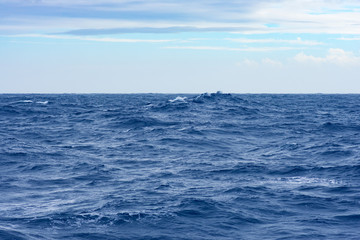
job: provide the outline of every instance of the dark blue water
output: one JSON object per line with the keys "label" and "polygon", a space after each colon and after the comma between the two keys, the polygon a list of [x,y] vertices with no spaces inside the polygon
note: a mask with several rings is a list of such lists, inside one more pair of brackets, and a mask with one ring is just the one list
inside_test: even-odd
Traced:
{"label": "dark blue water", "polygon": [[0,95],[0,239],[212,239],[360,239],[360,95],[234,95],[217,93],[197,95],[168,95],[146,94],[120,95]]}

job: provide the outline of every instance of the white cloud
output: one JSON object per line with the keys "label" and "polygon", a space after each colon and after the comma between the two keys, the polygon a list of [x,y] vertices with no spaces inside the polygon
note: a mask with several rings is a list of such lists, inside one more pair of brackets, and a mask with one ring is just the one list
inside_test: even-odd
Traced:
{"label": "white cloud", "polygon": [[90,41],[97,42],[101,42],[122,43],[160,43],[176,41],[177,40],[171,39],[131,39],[113,38],[109,38],[109,37],[105,38],[101,38],[76,36],[58,35],[52,35],[32,34],[23,34],[25,35],[20,35],[10,36],[13,37],[24,37],[43,38],[56,39],[73,40]]}
{"label": "white cloud", "polygon": [[[294,0],[290,1],[282,0],[267,1],[263,0],[250,1],[240,0],[235,1],[205,0],[192,1],[188,0],[179,1],[161,0],[78,0],[0,0],[0,4],[10,2],[22,9],[20,14],[10,9],[0,24],[0,29],[6,27],[24,26],[24,32],[33,33],[37,29],[49,29],[53,32],[81,29],[105,29],[113,27],[154,27],[161,25],[168,27],[174,27],[178,26],[200,28],[223,28],[223,31],[229,31],[229,27],[239,29],[234,31],[245,33],[327,33],[360,34],[360,11],[352,10],[360,7],[360,1],[350,0],[341,1],[337,0]],[[316,42],[292,40],[287,40],[289,44],[318,45]],[[277,25],[279,27],[266,27],[269,23]],[[94,18],[89,18],[88,12],[94,13]],[[58,7],[62,7],[60,15]],[[16,22],[9,21],[12,17]],[[46,12],[41,7],[46,7]],[[46,18],[53,20],[49,22]],[[27,8],[30,4],[32,8]],[[110,11],[112,12],[109,18]]]}
{"label": "white cloud", "polygon": [[360,41],[360,37],[347,38],[341,37],[343,38],[337,38],[337,40],[350,41]]}
{"label": "white cloud", "polygon": [[295,61],[302,63],[314,63],[318,64],[327,63],[343,66],[356,65],[360,65],[360,57],[355,55],[351,52],[347,52],[342,49],[329,49],[327,55],[324,57],[318,57],[301,53],[298,54],[294,57]]}
{"label": "white cloud", "polygon": [[253,60],[249,59],[245,59],[242,61],[237,63],[236,65],[241,66],[249,67],[253,68],[263,66],[267,66],[279,68],[279,67],[283,67],[283,63],[282,63],[279,61],[273,59],[267,58],[263,58],[260,62]]}
{"label": "white cloud", "polygon": [[259,65],[260,64],[256,61],[248,59],[244,59],[243,61],[237,63],[236,65],[238,66],[253,67],[251,68],[255,67],[258,67]]}
{"label": "white cloud", "polygon": [[307,45],[311,46],[318,45],[322,45],[325,43],[315,41],[303,40],[299,37],[295,40],[276,39],[257,39],[239,38],[226,38],[225,40],[242,43],[277,43],[288,44]]}
{"label": "white cloud", "polygon": [[273,28],[268,31],[275,31],[279,32],[284,31],[295,33],[299,32],[318,33],[359,33],[358,25],[360,22],[360,12],[353,11],[346,6],[359,7],[360,5],[360,1],[338,1],[316,0],[294,0],[292,1],[279,1],[275,2],[271,1],[264,3],[258,9],[254,11],[253,16],[260,21],[265,21],[269,23],[279,24],[279,28]]}
{"label": "white cloud", "polygon": [[326,59],[327,58],[316,57],[309,55],[307,55],[302,52],[302,53],[297,54],[294,58],[297,62],[303,62],[303,63],[307,62],[311,62],[320,63],[325,61]]}
{"label": "white cloud", "polygon": [[105,4],[126,3],[133,2],[130,0],[90,0],[92,1],[84,0],[0,0],[0,3],[18,3],[30,5],[53,5],[57,6],[62,5],[71,5],[69,6],[78,5],[92,5]]}
{"label": "white cloud", "polygon": [[280,51],[293,50],[297,48],[285,47],[263,47],[255,48],[257,47],[239,48],[235,48],[219,46],[169,46],[163,48],[172,49],[181,49],[200,50],[210,50],[231,51],[250,52],[263,52]]}
{"label": "white cloud", "polygon": [[266,58],[262,59],[262,62],[263,64],[275,67],[281,67],[284,65],[279,61],[277,61],[269,58]]}

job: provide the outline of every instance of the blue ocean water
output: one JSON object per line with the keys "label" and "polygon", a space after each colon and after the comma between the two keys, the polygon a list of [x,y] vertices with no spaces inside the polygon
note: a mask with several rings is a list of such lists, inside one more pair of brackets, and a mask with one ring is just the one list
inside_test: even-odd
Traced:
{"label": "blue ocean water", "polygon": [[125,95],[76,94],[52,95],[0,95],[0,239],[212,239],[360,239],[360,95],[243,95],[214,93],[197,95],[136,94]]}

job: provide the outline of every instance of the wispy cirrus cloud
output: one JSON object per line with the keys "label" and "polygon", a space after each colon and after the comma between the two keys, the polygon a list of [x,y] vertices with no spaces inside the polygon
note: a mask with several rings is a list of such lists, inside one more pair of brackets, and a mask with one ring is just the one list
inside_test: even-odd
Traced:
{"label": "wispy cirrus cloud", "polygon": [[85,36],[77,36],[57,35],[53,35],[33,34],[25,34],[23,35],[15,35],[15,37],[20,38],[20,37],[27,38],[41,38],[54,39],[71,40],[90,41],[95,42],[99,42],[120,43],[160,43],[171,42],[178,41],[174,39],[138,39],[118,38],[102,37],[98,38]]}
{"label": "wispy cirrus cloud", "polygon": [[224,32],[229,31],[227,32],[249,30],[252,28],[246,27],[229,27],[225,26],[221,27],[204,27],[198,26],[200,27],[188,26],[173,26],[171,27],[134,27],[120,28],[98,29],[85,29],[73,30],[65,32],[62,34],[79,35],[98,35],[111,34],[134,33],[172,33],[193,32]]}
{"label": "wispy cirrus cloud", "polygon": [[278,39],[257,39],[239,38],[227,38],[225,39],[231,41],[235,42],[251,44],[254,43],[275,43],[286,44],[305,45],[313,46],[318,45],[323,45],[324,43],[316,41],[304,40],[302,40],[299,36],[298,38],[294,40]]}
{"label": "wispy cirrus cloud", "polygon": [[[10,31],[11,27],[17,27],[15,33],[33,33],[40,30],[50,32],[62,32],[75,35],[96,34],[102,31],[106,34],[112,34],[127,30],[131,33],[129,29],[137,27],[137,31],[173,32],[178,31],[186,32],[196,31],[201,32],[205,30],[229,32],[254,33],[321,33],[360,34],[360,10],[360,1],[350,0],[340,1],[310,0],[274,0],[270,1],[260,0],[251,1],[239,0],[222,1],[218,0],[209,1],[203,0],[195,1],[185,0],[181,1],[167,0],[88,0],[35,0],[31,1],[23,0],[0,0],[0,28],[3,32]],[[70,19],[74,20],[71,25],[66,24]]]}
{"label": "wispy cirrus cloud", "polygon": [[198,50],[206,50],[225,51],[230,51],[249,52],[265,52],[280,51],[284,51],[297,49],[298,48],[286,47],[254,47],[238,48],[219,46],[168,46],[162,48],[171,49],[179,49]]}

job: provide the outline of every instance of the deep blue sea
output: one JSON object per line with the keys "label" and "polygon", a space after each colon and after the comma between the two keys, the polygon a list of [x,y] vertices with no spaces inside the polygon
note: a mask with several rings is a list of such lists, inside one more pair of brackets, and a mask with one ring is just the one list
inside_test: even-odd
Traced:
{"label": "deep blue sea", "polygon": [[360,240],[360,95],[273,95],[269,94],[245,95],[214,93],[197,95],[135,94],[124,95],[98,94],[79,95],[75,94],[51,95],[26,94],[0,95],[0,240],[83,239],[221,239],[265,240],[270,239],[295,239]]}

